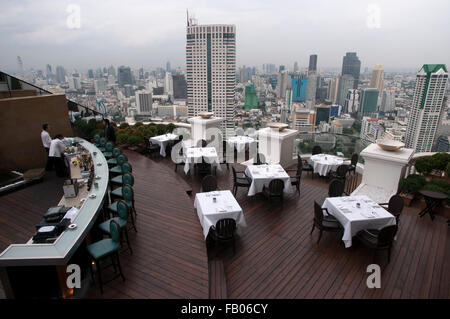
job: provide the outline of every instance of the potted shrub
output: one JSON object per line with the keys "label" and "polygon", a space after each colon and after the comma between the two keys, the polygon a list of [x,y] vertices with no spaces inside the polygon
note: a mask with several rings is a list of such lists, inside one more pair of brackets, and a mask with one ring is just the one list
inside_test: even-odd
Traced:
{"label": "potted shrub", "polygon": [[117,140],[118,144],[124,147],[128,146],[127,143],[128,143],[129,135],[128,135],[124,133],[119,133],[117,136]]}
{"label": "potted shrub", "polygon": [[450,181],[450,161],[447,165],[445,173],[446,180],[449,181]]}
{"label": "potted shrub", "polygon": [[141,145],[143,141],[143,138],[139,136],[135,135],[131,136],[130,136],[127,141],[129,146],[128,149],[133,150],[131,151],[136,151],[139,147],[140,143]]}
{"label": "potted shrub", "polygon": [[426,181],[425,177],[417,174],[412,174],[407,177],[408,178],[404,178],[400,181],[399,188],[400,196],[402,196],[404,200],[404,202],[406,206],[410,206],[412,201],[417,195],[419,190],[423,189],[426,183]]}

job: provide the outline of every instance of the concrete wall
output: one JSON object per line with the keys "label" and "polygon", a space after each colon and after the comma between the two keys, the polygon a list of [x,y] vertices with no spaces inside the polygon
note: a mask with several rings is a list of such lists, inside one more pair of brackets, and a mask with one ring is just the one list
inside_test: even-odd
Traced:
{"label": "concrete wall", "polygon": [[35,90],[13,90],[9,91],[0,91],[0,99],[9,98],[22,97],[31,96],[35,96],[37,95],[37,91]]}
{"label": "concrete wall", "polygon": [[45,166],[46,156],[41,140],[40,134],[42,130],[42,123],[48,123],[50,127],[49,132],[52,138],[59,133],[65,136],[72,136],[73,134],[69,119],[66,99],[65,95],[52,94],[54,95],[49,95],[26,97],[4,99],[0,99],[0,170],[15,170],[24,171],[28,169],[36,168]]}

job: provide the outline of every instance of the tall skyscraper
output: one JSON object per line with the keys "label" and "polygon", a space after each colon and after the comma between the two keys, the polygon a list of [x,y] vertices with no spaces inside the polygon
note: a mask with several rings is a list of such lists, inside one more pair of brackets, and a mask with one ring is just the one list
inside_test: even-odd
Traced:
{"label": "tall skyscraper", "polygon": [[370,84],[370,87],[378,89],[380,95],[382,94],[384,87],[384,69],[382,65],[376,65],[373,70]]}
{"label": "tall skyscraper", "polygon": [[173,82],[173,91],[174,99],[186,99],[187,97],[187,87],[185,77],[182,73],[178,75],[174,75],[172,76]]}
{"label": "tall skyscraper", "polygon": [[377,111],[378,100],[378,96],[379,94],[377,89],[371,88],[366,88],[362,90],[360,100],[360,106],[358,112],[358,116],[361,120],[364,116],[367,116],[372,117]]}
{"label": "tall skyscraper", "polygon": [[165,94],[173,96],[173,82],[172,75],[170,72],[166,72],[164,85],[165,93]]}
{"label": "tall skyscraper", "polygon": [[236,76],[236,27],[233,25],[225,25],[221,24],[213,25],[198,25],[189,20],[187,27],[186,62],[187,68],[186,74],[188,115],[190,117],[197,116],[199,112],[210,111],[214,112],[215,116],[223,118],[222,128],[225,132],[225,128],[234,129],[235,96]]}
{"label": "tall skyscraper", "polygon": [[108,69],[108,75],[112,75],[112,76],[116,77],[116,71],[113,65],[111,65]]}
{"label": "tall skyscraper", "polygon": [[61,83],[65,82],[65,71],[63,67],[61,66],[57,66],[56,69],[56,82]]}
{"label": "tall skyscraper", "polygon": [[46,75],[47,79],[52,79],[53,77],[53,75],[51,65],[47,64],[46,67]]}
{"label": "tall skyscraper", "polygon": [[337,103],[338,94],[339,86],[339,78],[332,78],[329,80],[328,87],[327,99],[333,103]]}
{"label": "tall skyscraper", "polygon": [[136,102],[136,106],[138,114],[145,115],[151,115],[152,111],[152,93],[144,90],[140,90],[142,91],[136,91],[135,94]]}
{"label": "tall skyscraper", "polygon": [[353,76],[348,74],[345,74],[340,77],[339,81],[338,90],[337,103],[343,107],[345,103],[345,99],[347,95],[348,90],[353,89],[354,89],[354,83],[355,81]]}
{"label": "tall skyscraper", "polygon": [[130,67],[120,66],[118,69],[118,83],[120,87],[124,87],[127,84],[132,84],[132,76]]}
{"label": "tall skyscraper", "polygon": [[408,126],[405,138],[405,144],[407,148],[413,148],[417,152],[430,152],[434,141],[435,140],[444,99],[445,92],[448,79],[448,72],[445,64],[425,64],[416,75],[416,80]]}
{"label": "tall skyscraper", "polygon": [[306,74],[297,74],[295,75],[291,75],[292,97],[292,101],[295,102],[305,102],[306,100],[308,81]]}
{"label": "tall skyscraper", "polygon": [[317,55],[315,54],[311,55],[310,54],[309,65],[308,71],[311,72],[316,72],[317,70]]}
{"label": "tall skyscraper", "polygon": [[171,72],[171,66],[170,62],[167,62],[166,65],[166,72]]}
{"label": "tall skyscraper", "polygon": [[89,69],[88,72],[88,78],[93,79],[94,77],[94,73],[92,69]]}
{"label": "tall skyscraper", "polygon": [[317,75],[314,73],[316,72],[309,72],[308,77],[307,89],[306,94],[306,100],[311,102],[311,108],[314,108],[315,102],[316,93],[317,85]]}
{"label": "tall skyscraper", "polygon": [[277,94],[278,98],[283,99],[285,99],[286,95],[286,88],[287,90],[290,86],[289,79],[289,75],[287,71],[282,71],[278,74],[277,87]]}
{"label": "tall skyscraper", "polygon": [[342,71],[342,75],[346,75],[347,74],[353,76],[354,80],[353,89],[357,89],[359,81],[360,74],[361,62],[357,56],[356,52],[347,52],[343,59]]}
{"label": "tall skyscraper", "polygon": [[104,93],[106,90],[106,83],[105,79],[97,79],[93,81],[95,82],[94,83],[95,93],[98,94]]}
{"label": "tall skyscraper", "polygon": [[358,112],[359,108],[359,101],[360,97],[359,90],[351,89],[349,90],[348,90],[347,94],[343,108],[343,113],[354,113]]}
{"label": "tall skyscraper", "polygon": [[20,56],[17,56],[18,69],[20,77],[24,78],[24,69],[22,60]]}
{"label": "tall skyscraper", "polygon": [[380,109],[380,111],[386,112],[390,112],[394,111],[395,105],[395,92],[394,88],[386,88],[385,90],[384,88],[382,95],[382,99]]}
{"label": "tall skyscraper", "polygon": [[295,62],[294,65],[293,69],[294,73],[298,72],[299,71],[299,67],[298,62]]}

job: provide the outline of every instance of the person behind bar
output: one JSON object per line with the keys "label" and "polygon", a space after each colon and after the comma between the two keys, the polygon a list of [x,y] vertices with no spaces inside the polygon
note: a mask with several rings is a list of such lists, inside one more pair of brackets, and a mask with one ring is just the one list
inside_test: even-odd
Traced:
{"label": "person behind bar", "polygon": [[114,143],[116,142],[115,132],[114,129],[110,123],[111,122],[107,119],[103,119],[104,129],[104,135],[108,142],[109,141],[110,141]]}
{"label": "person behind bar", "polygon": [[42,127],[43,129],[41,133],[41,137],[42,143],[47,155],[46,171],[48,171],[52,170],[52,167],[50,166],[49,155],[49,150],[52,138],[51,140],[51,138],[49,133],[48,132],[48,125],[46,122]]}
{"label": "person behind bar", "polygon": [[49,150],[49,160],[51,161],[51,165],[55,167],[57,176],[62,177],[67,177],[68,175],[67,169],[65,164],[64,162],[63,153],[64,151],[67,147],[67,145],[63,142],[64,138],[62,134],[57,134],[53,140],[51,142]]}

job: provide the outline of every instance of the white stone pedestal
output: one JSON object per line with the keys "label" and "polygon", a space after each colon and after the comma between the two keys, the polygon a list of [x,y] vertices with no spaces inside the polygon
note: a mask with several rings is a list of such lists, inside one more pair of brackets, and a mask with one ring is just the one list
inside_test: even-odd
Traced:
{"label": "white stone pedestal", "polygon": [[279,164],[285,167],[287,167],[295,163],[296,159],[293,158],[294,142],[296,136],[298,135],[298,130],[286,129],[280,132],[271,128],[264,128],[257,131],[259,142],[259,153],[263,154],[266,158],[267,164]]}
{"label": "white stone pedestal", "polygon": [[[372,189],[373,190],[380,189],[380,192],[376,191],[377,193],[384,192],[384,199],[386,203],[389,198],[385,198],[397,193],[400,179],[405,176],[405,170],[415,150],[405,148],[395,151],[383,151],[378,145],[374,143],[365,148],[360,154],[364,159],[364,170],[361,185],[351,194],[353,195],[358,194],[365,189],[368,190]],[[373,196],[378,196],[382,194],[373,194]]]}
{"label": "white stone pedestal", "polygon": [[[194,117],[187,120],[191,125],[191,136],[192,142],[196,145],[199,140],[203,139],[207,141],[213,140],[211,147],[220,147],[220,143],[219,139],[221,133],[221,124],[224,119],[216,117],[212,117],[209,119],[204,119],[201,117]],[[220,139],[221,141],[223,138]]]}

